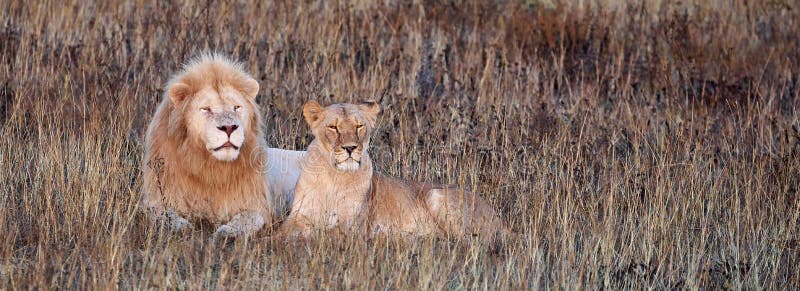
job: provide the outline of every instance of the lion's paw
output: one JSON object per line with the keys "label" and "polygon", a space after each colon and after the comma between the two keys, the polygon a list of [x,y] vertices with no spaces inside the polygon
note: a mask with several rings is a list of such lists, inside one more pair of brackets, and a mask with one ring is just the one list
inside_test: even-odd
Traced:
{"label": "lion's paw", "polygon": [[171,230],[175,232],[180,232],[186,229],[191,223],[185,218],[176,213],[174,210],[169,210],[166,214],[167,219]]}
{"label": "lion's paw", "polygon": [[236,228],[226,224],[227,225],[222,225],[216,229],[215,233],[213,234],[217,237],[235,237],[239,234],[239,230]]}
{"label": "lion's paw", "polygon": [[178,232],[185,230],[190,224],[188,220],[182,217],[177,217],[179,218],[173,219],[170,222],[170,227],[173,231]]}

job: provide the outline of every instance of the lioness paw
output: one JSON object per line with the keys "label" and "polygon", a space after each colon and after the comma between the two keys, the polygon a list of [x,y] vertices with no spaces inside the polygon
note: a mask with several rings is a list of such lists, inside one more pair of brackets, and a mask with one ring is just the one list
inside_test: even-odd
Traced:
{"label": "lioness paw", "polygon": [[278,237],[285,243],[294,245],[303,243],[307,241],[311,238],[311,231],[295,230],[290,231],[286,231],[279,234]]}

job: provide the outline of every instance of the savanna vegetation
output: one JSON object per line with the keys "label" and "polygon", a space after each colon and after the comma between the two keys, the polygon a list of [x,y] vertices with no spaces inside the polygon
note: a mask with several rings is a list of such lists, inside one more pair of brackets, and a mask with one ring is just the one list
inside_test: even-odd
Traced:
{"label": "savanna vegetation", "polygon": [[[0,283],[1,289],[56,288],[101,289],[111,288],[418,289],[578,289],[711,288],[800,289],[800,117],[800,8],[795,1],[618,1],[228,1],[0,1],[0,6]],[[358,237],[323,237],[298,247],[274,241],[267,230],[253,238],[227,241],[212,238],[213,226],[201,226],[183,234],[149,222],[138,207],[144,130],[159,100],[168,77],[186,60],[203,51],[218,51],[243,61],[262,86],[259,96],[270,146],[303,150],[312,138],[299,110],[306,99],[329,103],[376,99],[383,107],[370,151],[378,170],[410,179],[456,184],[482,193],[518,236],[487,244],[475,239],[451,237],[404,240],[368,240]]]}

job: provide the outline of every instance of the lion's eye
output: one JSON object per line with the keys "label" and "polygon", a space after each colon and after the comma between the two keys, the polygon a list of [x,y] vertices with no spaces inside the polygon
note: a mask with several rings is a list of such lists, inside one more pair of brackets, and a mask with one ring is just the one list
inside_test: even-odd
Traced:
{"label": "lion's eye", "polygon": [[233,108],[235,112],[239,112],[241,110],[241,106],[234,106]]}
{"label": "lion's eye", "polygon": [[356,126],[357,129],[361,129],[365,126],[362,124],[360,124]]}
{"label": "lion's eye", "polygon": [[330,125],[332,126],[328,126],[329,131],[330,130],[334,130],[335,132],[338,128],[334,125]]}
{"label": "lion's eye", "polygon": [[204,113],[208,113],[212,111],[211,110],[209,107],[203,107],[199,110]]}

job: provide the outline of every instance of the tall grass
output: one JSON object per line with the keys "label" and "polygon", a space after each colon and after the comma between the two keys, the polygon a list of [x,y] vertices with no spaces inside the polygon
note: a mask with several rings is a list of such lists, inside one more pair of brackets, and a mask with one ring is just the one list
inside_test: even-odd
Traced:
{"label": "tall grass", "polygon": [[[212,288],[430,289],[487,288],[698,288],[799,289],[800,285],[799,121],[800,6],[791,1],[622,1],[573,2],[545,1],[375,1],[178,2],[160,1],[11,1],[0,1],[0,285],[4,289],[72,287],[84,289],[168,287],[186,289]],[[292,246],[273,241],[265,234],[232,242],[212,240],[212,227],[204,224],[182,235],[148,223],[138,207],[143,132],[170,76],[187,59],[203,50],[219,50],[245,62],[262,86],[259,101],[266,116],[269,143],[277,148],[304,149],[311,137],[299,111],[304,101],[314,99],[325,103],[378,99],[383,106],[371,153],[379,170],[407,178],[456,184],[481,192],[520,236],[491,245],[462,238],[381,241],[324,236],[308,245]]]}

